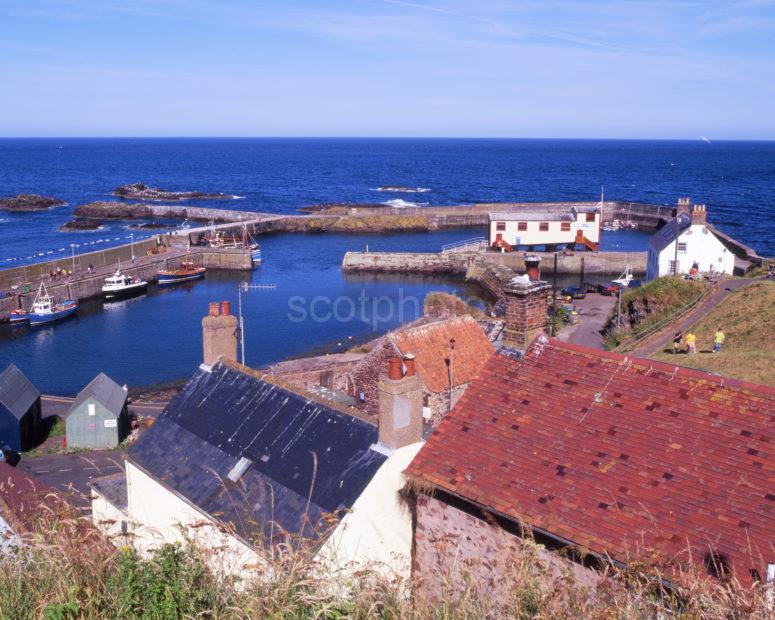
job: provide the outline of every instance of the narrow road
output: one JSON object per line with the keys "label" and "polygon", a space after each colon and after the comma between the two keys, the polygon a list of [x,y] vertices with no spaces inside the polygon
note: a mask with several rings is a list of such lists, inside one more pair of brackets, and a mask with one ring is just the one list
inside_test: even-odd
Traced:
{"label": "narrow road", "polygon": [[584,299],[574,300],[578,313],[576,317],[578,323],[562,330],[557,339],[580,345],[603,350],[603,339],[600,333],[611,311],[616,303],[616,297],[600,295],[596,293],[589,293]]}
{"label": "narrow road", "polygon": [[[57,416],[64,420],[68,411],[74,400],[72,397],[67,397],[48,395],[41,396],[42,412],[42,417],[45,418],[52,416]],[[167,403],[160,402],[154,403],[139,403],[135,404],[130,402],[128,408],[130,414],[140,417],[146,417],[155,418],[163,411]]]}
{"label": "narrow road", "polygon": [[753,278],[739,278],[735,279],[723,280],[718,284],[718,289],[712,292],[694,308],[690,312],[649,337],[634,348],[630,353],[639,357],[648,357],[668,346],[672,341],[673,335],[678,331],[686,332],[689,327],[701,319],[715,308],[731,293],[754,282]]}

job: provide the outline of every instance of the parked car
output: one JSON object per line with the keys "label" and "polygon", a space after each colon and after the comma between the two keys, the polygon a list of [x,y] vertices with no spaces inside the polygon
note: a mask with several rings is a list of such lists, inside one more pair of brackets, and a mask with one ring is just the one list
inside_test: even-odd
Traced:
{"label": "parked car", "polygon": [[572,299],[584,299],[586,296],[586,291],[580,287],[576,286],[570,286],[562,289],[561,293],[563,297],[569,297]]}
{"label": "parked car", "polygon": [[16,466],[21,458],[19,453],[11,449],[7,446],[3,444],[0,444],[0,462],[4,462],[12,466]]}
{"label": "parked car", "polygon": [[641,280],[634,279],[629,282],[628,287],[629,288],[639,288],[643,285]]}
{"label": "parked car", "polygon": [[622,288],[619,284],[612,282],[607,282],[606,284],[597,284],[597,292],[602,295],[610,296],[612,295],[616,295],[618,291]]}

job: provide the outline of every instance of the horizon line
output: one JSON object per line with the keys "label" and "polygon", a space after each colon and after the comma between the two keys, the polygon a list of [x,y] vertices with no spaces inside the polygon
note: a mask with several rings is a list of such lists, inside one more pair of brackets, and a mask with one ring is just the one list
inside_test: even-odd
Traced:
{"label": "horizon line", "polygon": [[775,138],[725,138],[711,139],[701,136],[695,138],[635,137],[536,137],[514,136],[410,136],[387,136],[311,135],[30,135],[24,136],[0,135],[0,140],[83,140],[138,139],[151,140],[158,139],[205,140],[209,139],[252,140],[294,140],[447,140],[536,141],[619,141],[642,142],[701,142],[709,145],[718,142],[775,142]]}

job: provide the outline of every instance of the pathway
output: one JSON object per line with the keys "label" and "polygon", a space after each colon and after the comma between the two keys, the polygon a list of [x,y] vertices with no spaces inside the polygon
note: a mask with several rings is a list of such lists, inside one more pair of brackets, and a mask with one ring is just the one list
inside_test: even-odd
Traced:
{"label": "pathway", "polygon": [[717,307],[729,294],[755,281],[751,278],[740,278],[723,280],[717,285],[717,289],[711,293],[688,313],[647,338],[636,346],[630,353],[639,357],[648,357],[670,345],[675,332],[680,331],[684,332],[691,326]]}
{"label": "pathway", "polygon": [[557,339],[580,345],[603,350],[603,339],[600,333],[616,302],[616,296],[605,296],[590,292],[584,299],[573,301],[579,313],[576,317],[578,323],[562,330]]}

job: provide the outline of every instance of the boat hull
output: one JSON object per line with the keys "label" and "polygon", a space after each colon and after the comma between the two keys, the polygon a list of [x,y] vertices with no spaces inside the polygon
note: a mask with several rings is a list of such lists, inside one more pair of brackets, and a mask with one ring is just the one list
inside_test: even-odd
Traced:
{"label": "boat hull", "polygon": [[27,315],[30,325],[37,326],[62,320],[74,314],[78,308],[77,304],[72,303],[62,309],[46,314],[30,313]]}
{"label": "boat hull", "polygon": [[158,284],[161,286],[172,285],[188,281],[199,279],[204,277],[205,271],[203,270],[199,272],[186,274],[162,273],[158,273]]}
{"label": "boat hull", "polygon": [[143,283],[134,284],[117,289],[107,289],[103,288],[103,294],[107,300],[119,299],[123,299],[146,293],[148,284],[147,282],[141,282]]}

